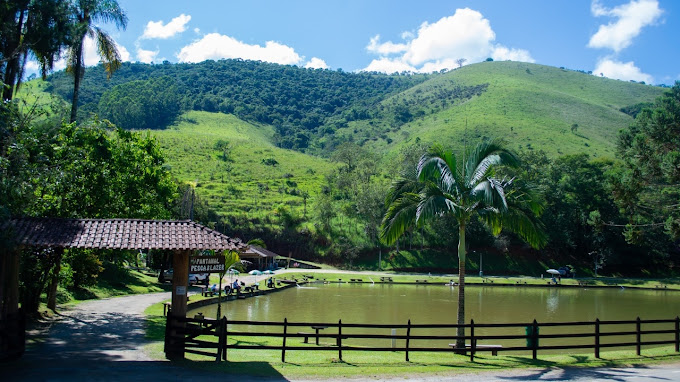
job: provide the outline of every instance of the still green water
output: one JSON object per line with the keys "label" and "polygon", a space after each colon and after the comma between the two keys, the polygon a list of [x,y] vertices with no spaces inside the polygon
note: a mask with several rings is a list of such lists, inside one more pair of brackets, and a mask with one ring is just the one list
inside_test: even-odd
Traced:
{"label": "still green water", "polygon": [[[341,319],[343,323],[404,324],[410,319],[413,324],[456,324],[457,291],[455,287],[439,285],[349,284],[311,284],[305,287],[293,288],[263,296],[223,303],[222,312],[231,320],[273,321],[312,322],[336,323]],[[633,320],[638,316],[642,319],[670,319],[680,315],[680,293],[658,290],[565,288],[516,287],[487,287],[467,286],[466,291],[466,320],[474,319],[475,323],[529,323],[536,319],[538,323],[555,322],[606,320]],[[541,334],[558,333],[593,332],[593,326],[564,328],[541,328]],[[189,317],[201,311],[205,317],[216,317],[217,304],[189,311]],[[505,329],[503,333],[481,328],[475,331],[477,335],[492,334],[524,334],[524,329]],[[423,329],[411,334],[428,335],[451,335],[451,330]],[[633,326],[623,327],[619,326],[601,330],[606,331],[630,330]],[[412,346],[433,346],[433,341],[418,341]],[[374,344],[367,340],[351,340],[353,345]],[[487,340],[488,343],[499,343],[509,346],[513,345],[510,341]],[[556,344],[554,340],[546,339],[543,345]],[[664,339],[673,334],[645,338]],[[602,339],[604,344],[615,339],[610,337]],[[642,330],[659,327],[650,325]],[[591,344],[592,340],[581,340]],[[523,345],[519,342],[515,341],[514,345]],[[366,329],[355,331],[365,333]],[[400,329],[397,334],[405,334]]]}

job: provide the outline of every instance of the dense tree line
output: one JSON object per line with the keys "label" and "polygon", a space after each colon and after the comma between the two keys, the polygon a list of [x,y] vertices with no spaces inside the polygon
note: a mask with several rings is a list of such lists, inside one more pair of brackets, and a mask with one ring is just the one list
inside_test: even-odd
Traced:
{"label": "dense tree line", "polygon": [[[102,218],[170,218],[176,215],[178,186],[165,166],[158,142],[153,137],[113,127],[107,123],[95,121],[80,125],[63,123],[66,112],[51,114],[34,106],[28,106],[16,101],[0,104],[0,223],[12,217],[39,217]],[[135,254],[99,252],[88,250],[71,249],[64,253],[58,250],[26,249],[21,256],[21,282],[22,306],[30,313],[37,311],[41,293],[46,292],[53,308],[56,301],[57,283],[74,292],[96,282],[98,275],[107,268],[114,272],[125,272],[121,267],[123,261],[134,258]],[[0,237],[0,249],[5,250],[12,244],[11,232],[1,232]]]}
{"label": "dense tree line", "polygon": [[[301,68],[256,61],[235,60],[206,61],[196,64],[158,64],[124,63],[113,77],[108,80],[104,68],[100,66],[88,68],[80,89],[80,120],[90,114],[97,114],[118,124],[124,122],[125,128],[165,128],[179,112],[174,106],[179,105],[179,111],[186,110],[231,113],[245,120],[273,125],[276,130],[276,142],[281,148],[306,149],[313,137],[330,134],[353,118],[368,116],[370,110],[389,95],[402,91],[426,80],[428,75],[401,76],[372,73],[348,73],[337,71]],[[72,98],[73,90],[69,76],[60,71],[50,76],[50,90],[66,99]],[[146,87],[157,87],[161,78],[168,78],[175,85],[154,93],[165,100],[162,104],[144,104],[138,91]],[[140,112],[132,111],[122,116],[119,105],[132,104]],[[167,113],[167,118],[158,121],[154,114]],[[322,125],[331,129],[322,129]]]}

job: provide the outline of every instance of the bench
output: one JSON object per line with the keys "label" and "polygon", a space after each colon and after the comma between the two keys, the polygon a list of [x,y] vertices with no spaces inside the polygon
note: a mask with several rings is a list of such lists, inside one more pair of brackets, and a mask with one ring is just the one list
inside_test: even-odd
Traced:
{"label": "bench", "polygon": [[350,279],[350,282],[363,282],[363,279]]}
{"label": "bench", "polygon": [[380,280],[383,282],[393,282],[393,281],[392,277],[380,277]]}
{"label": "bench", "polygon": [[205,297],[211,297],[215,295],[215,291],[214,293],[211,289],[203,289],[201,292],[202,296]]}
{"label": "bench", "polygon": [[[475,346],[475,351],[491,351],[492,356],[497,356],[499,348],[500,349],[502,349],[502,345],[495,344],[485,345],[483,345],[479,344]],[[455,343],[454,344],[450,344],[448,345],[454,349],[456,349],[456,345]],[[470,344],[466,344],[465,347],[466,349],[470,349],[472,348]]]}
{"label": "bench", "polygon": [[428,283],[428,280],[424,279],[418,279],[414,281],[417,283]]}

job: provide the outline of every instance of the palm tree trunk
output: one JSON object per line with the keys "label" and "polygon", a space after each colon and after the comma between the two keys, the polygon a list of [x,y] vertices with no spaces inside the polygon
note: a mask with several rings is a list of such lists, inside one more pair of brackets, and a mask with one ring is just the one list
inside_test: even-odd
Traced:
{"label": "palm tree trunk", "polygon": [[465,339],[463,338],[465,335],[465,328],[461,325],[465,325],[465,295],[464,291],[465,283],[465,264],[466,260],[465,241],[465,223],[459,223],[459,239],[458,250],[459,268],[458,291],[458,302],[457,323],[458,325],[456,334],[457,338],[456,343],[456,347],[460,353],[465,353]]}
{"label": "palm tree trunk", "polygon": [[82,46],[82,40],[77,50],[76,55],[76,62],[74,68],[74,85],[72,101],[72,106],[70,119],[70,123],[76,122],[77,115],[79,92],[80,83],[82,76]]}

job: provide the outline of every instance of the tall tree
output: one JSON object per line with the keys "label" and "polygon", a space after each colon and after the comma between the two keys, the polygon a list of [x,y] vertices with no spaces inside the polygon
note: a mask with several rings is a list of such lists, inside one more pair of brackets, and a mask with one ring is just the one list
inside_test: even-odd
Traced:
{"label": "tall tree", "polygon": [[410,228],[444,215],[451,215],[458,223],[458,251],[459,268],[457,320],[458,324],[456,348],[464,350],[465,298],[465,269],[466,253],[465,232],[472,218],[477,216],[496,236],[504,227],[516,233],[533,246],[538,247],[545,245],[547,238],[537,217],[543,211],[543,202],[531,187],[514,179],[496,178],[503,166],[517,168],[520,160],[499,141],[483,141],[471,150],[467,150],[459,162],[453,152],[438,145],[433,146],[420,159],[417,166],[417,180],[405,178],[394,182],[387,199],[389,205],[381,226],[381,238],[385,244],[391,245]]}
{"label": "tall tree", "polygon": [[676,241],[680,236],[680,155],[680,82],[676,82],[672,88],[656,101],[653,107],[644,109],[638,114],[634,123],[626,130],[621,131],[618,143],[618,150],[625,162],[625,169],[621,170],[617,178],[613,180],[616,200],[631,219],[626,234],[628,241],[635,241],[642,233],[645,228],[664,227],[667,234]]}
{"label": "tall tree", "polygon": [[85,38],[89,37],[96,41],[98,53],[103,62],[108,77],[121,66],[120,54],[113,39],[104,31],[95,24],[99,22],[107,23],[112,22],[120,29],[125,29],[127,25],[127,17],[116,0],[75,0],[72,7],[73,19],[73,40],[68,50],[67,71],[74,76],[74,82],[70,122],[74,122],[77,118],[78,100],[80,82],[84,74],[84,61],[83,50]]}
{"label": "tall tree", "polygon": [[57,0],[15,0],[13,1],[3,1],[0,7],[0,75],[5,86],[2,92],[3,100],[11,100],[21,84],[25,65],[30,53],[38,61],[43,78],[52,70],[55,60],[64,46],[68,44],[69,31],[68,2]]}

